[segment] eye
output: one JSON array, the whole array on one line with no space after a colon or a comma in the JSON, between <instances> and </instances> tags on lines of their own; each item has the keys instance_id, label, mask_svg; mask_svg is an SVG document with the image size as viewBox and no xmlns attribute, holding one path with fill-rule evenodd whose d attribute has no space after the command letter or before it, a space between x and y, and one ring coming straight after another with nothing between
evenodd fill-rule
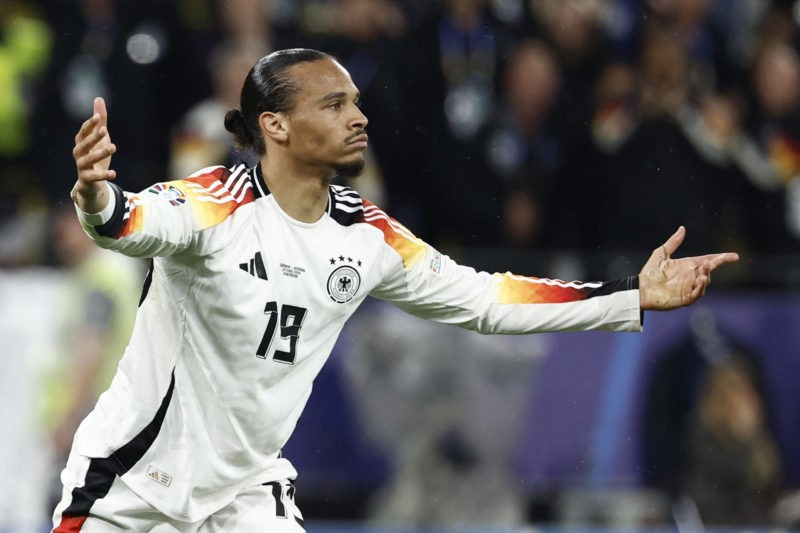
<instances>
[{"instance_id":1,"label":"eye","mask_svg":"<svg viewBox=\"0 0 800 533\"><path fill-rule=\"evenodd\" d=\"M335 110L339 110L341 107L341 102L337 101L333 102L331 102L328 106L328 108Z\"/></svg>"},{"instance_id":2,"label":"eye","mask_svg":"<svg viewBox=\"0 0 800 533\"><path fill-rule=\"evenodd\" d=\"M359 108L363 107L362 106L362 101L360 99L356 99L355 101L354 99L354 105Z\"/></svg>"}]
</instances>

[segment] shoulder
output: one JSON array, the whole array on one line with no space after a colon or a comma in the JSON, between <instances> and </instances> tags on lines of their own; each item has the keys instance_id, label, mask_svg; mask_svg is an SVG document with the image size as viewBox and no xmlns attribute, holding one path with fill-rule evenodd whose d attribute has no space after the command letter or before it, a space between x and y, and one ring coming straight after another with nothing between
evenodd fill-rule
<instances>
[{"instance_id":1,"label":"shoulder","mask_svg":"<svg viewBox=\"0 0 800 533\"><path fill-rule=\"evenodd\" d=\"M137 197L129 199L132 204L153 200L163 205L167 205L192 212L197 222L196 228L202 230L217 225L242 207L253 202L258 196L254 169L241 164L228 168L221 166L212 166L201 169L183 179L156 183L143 191Z\"/></svg>"},{"instance_id":2,"label":"shoulder","mask_svg":"<svg viewBox=\"0 0 800 533\"><path fill-rule=\"evenodd\" d=\"M194 199L201 202L209 202L217 204L226 204L231 203L240 205L252 202L256 196L254 169L243 164L239 164L229 168L222 166L205 167L177 183L182 184L193 193Z\"/></svg>"},{"instance_id":3,"label":"shoulder","mask_svg":"<svg viewBox=\"0 0 800 533\"><path fill-rule=\"evenodd\" d=\"M172 198L171 203L188 201L198 220L200 228L204 229L218 224L242 207L255 201L258 195L253 170L242 163L229 168L218 166L204 168L181 180L154 185L154 187L166 187L171 190L165 193L178 197Z\"/></svg>"},{"instance_id":4,"label":"shoulder","mask_svg":"<svg viewBox=\"0 0 800 533\"><path fill-rule=\"evenodd\" d=\"M343 226L349 226L363 221L364 217L365 204L369 205L368 201L362 198L358 192L348 187L339 185L330 185L329 190L329 215L334 221Z\"/></svg>"},{"instance_id":5,"label":"shoulder","mask_svg":"<svg viewBox=\"0 0 800 533\"><path fill-rule=\"evenodd\" d=\"M411 231L367 199L361 197L358 192L346 186L330 185L330 209L329 214L332 219L343 226L351 226L355 224L364 224L377 229L383 234L383 239L390 243L399 240L413 243L417 245L423 243Z\"/></svg>"},{"instance_id":6,"label":"shoulder","mask_svg":"<svg viewBox=\"0 0 800 533\"><path fill-rule=\"evenodd\" d=\"M367 199L362 197L357 191L348 187L339 185L330 185L329 214L332 219L341 225L348 226L359 223L365 223L383 229L384 224L392 222L400 225L385 212Z\"/></svg>"}]
</instances>

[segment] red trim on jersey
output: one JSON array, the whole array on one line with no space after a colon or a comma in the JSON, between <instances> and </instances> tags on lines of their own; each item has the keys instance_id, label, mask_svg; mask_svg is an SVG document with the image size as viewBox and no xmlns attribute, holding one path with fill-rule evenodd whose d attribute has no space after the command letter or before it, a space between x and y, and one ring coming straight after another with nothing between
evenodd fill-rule
<instances>
[{"instance_id":1,"label":"red trim on jersey","mask_svg":"<svg viewBox=\"0 0 800 533\"><path fill-rule=\"evenodd\" d=\"M77 516L73 517L63 516L60 523L53 531L53 533L70 533L79 532L88 517L86 516Z\"/></svg>"},{"instance_id":2,"label":"red trim on jersey","mask_svg":"<svg viewBox=\"0 0 800 533\"><path fill-rule=\"evenodd\" d=\"M362 198L363 210L361 221L371 225L381 230L385 235L392 234L400 234L399 227L405 232L405 237L410 240L417 238L411 232L395 219L390 216L371 202Z\"/></svg>"},{"instance_id":3,"label":"red trim on jersey","mask_svg":"<svg viewBox=\"0 0 800 533\"><path fill-rule=\"evenodd\" d=\"M183 181L198 183L207 189L211 189L215 182L219 182L224 186L232 174L229 168L222 167L218 167L209 172L201 175L193 176L184 179ZM246 190L243 198L237 202L237 207L255 201L254 191L255 183ZM246 169L240 169L238 180L249 180L249 174ZM235 194L229 191L234 198L238 197L241 191L237 191Z\"/></svg>"}]
</instances>

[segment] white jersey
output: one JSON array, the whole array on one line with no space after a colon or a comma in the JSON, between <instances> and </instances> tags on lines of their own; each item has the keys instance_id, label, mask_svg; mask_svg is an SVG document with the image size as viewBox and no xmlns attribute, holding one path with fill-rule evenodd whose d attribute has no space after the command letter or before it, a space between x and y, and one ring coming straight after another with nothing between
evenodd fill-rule
<instances>
[{"instance_id":1,"label":"white jersey","mask_svg":"<svg viewBox=\"0 0 800 533\"><path fill-rule=\"evenodd\" d=\"M327 211L316 223L302 223L284 213L266 187L259 168L209 167L183 180L157 184L135 195L109 184L113 199L103 212L93 215L78 213L85 227L99 245L134 257L154 257L131 339L114 380L75 435L74 451L92 459L85 486L75 490L65 517L90 505L118 476L141 497L168 516L189 521L201 520L227 504L245 487L297 476L291 463L280 455L309 397L313 381L329 355L344 324L368 294L389 301L415 315L488 333L522 333L580 329L639 330L641 326L637 277L606 283L582 283L479 272L459 265L419 239L394 219L347 187L331 186Z\"/></svg>"}]
</instances>

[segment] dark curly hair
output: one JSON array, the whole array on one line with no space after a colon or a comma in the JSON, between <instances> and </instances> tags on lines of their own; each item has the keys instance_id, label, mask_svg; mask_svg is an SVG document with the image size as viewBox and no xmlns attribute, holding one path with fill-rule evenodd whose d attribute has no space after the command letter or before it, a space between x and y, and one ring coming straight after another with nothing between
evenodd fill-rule
<instances>
[{"instance_id":1,"label":"dark curly hair","mask_svg":"<svg viewBox=\"0 0 800 533\"><path fill-rule=\"evenodd\" d=\"M242 149L253 149L259 157L265 155L266 147L259 127L259 116L264 112L287 112L292 109L295 96L300 89L300 84L286 73L287 69L296 64L306 62L314 62L334 58L328 54L312 49L296 48L276 51L262 58L253 66L245 80L241 91L240 108L230 110L225 114L224 125L226 130L232 133L237 144Z\"/></svg>"}]
</instances>

